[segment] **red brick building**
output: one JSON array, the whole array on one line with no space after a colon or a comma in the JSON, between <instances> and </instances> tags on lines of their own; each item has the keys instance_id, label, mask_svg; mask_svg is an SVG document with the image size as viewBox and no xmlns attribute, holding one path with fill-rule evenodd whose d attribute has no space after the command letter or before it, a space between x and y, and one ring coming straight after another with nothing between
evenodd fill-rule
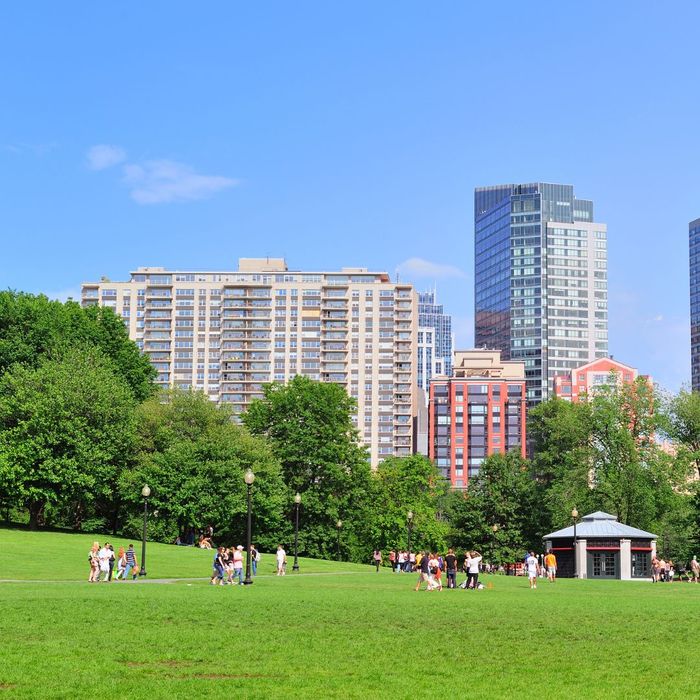
<instances>
[{"instance_id":1,"label":"red brick building","mask_svg":"<svg viewBox=\"0 0 700 700\"><path fill-rule=\"evenodd\" d=\"M428 455L454 488L466 488L470 477L476 475L485 458L493 454L503 453L516 449L525 457L526 431L526 407L525 371L523 362L501 360L500 351L488 350L456 351L452 377L434 377L430 385Z\"/></svg>"},{"instance_id":2,"label":"red brick building","mask_svg":"<svg viewBox=\"0 0 700 700\"><path fill-rule=\"evenodd\" d=\"M577 402L582 395L592 395L596 388L609 383L611 372L616 372L619 381L626 383L633 383L639 375L638 370L613 359L612 357L598 359L574 369L569 373L554 377L554 395L562 399Z\"/></svg>"}]
</instances>

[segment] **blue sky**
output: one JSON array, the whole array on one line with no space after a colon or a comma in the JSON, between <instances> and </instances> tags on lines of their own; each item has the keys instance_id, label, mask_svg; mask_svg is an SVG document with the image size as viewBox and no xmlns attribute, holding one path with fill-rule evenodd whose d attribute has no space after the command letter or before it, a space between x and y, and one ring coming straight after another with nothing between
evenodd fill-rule
<instances>
[{"instance_id":1,"label":"blue sky","mask_svg":"<svg viewBox=\"0 0 700 700\"><path fill-rule=\"evenodd\" d=\"M64 297L103 275L122 280L138 265L234 270L238 257L285 256L292 269L332 269L350 265L397 272L423 289L437 285L439 298L454 317L458 348L473 343L473 190L476 185L538 181L572 183L578 196L595 200L596 219L609 224L610 352L673 390L689 380L687 222L700 216L700 54L697 36L700 8L697 3L605 2L570 3L266 2L4 3L0 9L0 184L1 286Z\"/></svg>"}]
</instances>

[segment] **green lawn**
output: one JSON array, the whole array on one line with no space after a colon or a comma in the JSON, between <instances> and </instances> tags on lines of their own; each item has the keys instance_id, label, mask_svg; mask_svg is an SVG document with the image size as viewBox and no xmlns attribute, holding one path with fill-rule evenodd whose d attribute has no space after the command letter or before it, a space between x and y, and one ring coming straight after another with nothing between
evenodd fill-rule
<instances>
[{"instance_id":1,"label":"green lawn","mask_svg":"<svg viewBox=\"0 0 700 700\"><path fill-rule=\"evenodd\" d=\"M533 592L521 578L487 577L488 589L481 591L413 592L414 576L320 562L316 566L338 575L262 576L251 587L213 587L205 583L97 585L80 582L0 584L0 698L88 698L105 693L132 698L304 697L345 698L458 696L499 698L513 695L549 698L698 698L696 671L700 651L697 626L700 585L578 581L544 582ZM32 546L44 562L75 538L81 553L85 543L79 536L0 531L0 578L6 578L7 540L16 540L11 558L32 556ZM163 575L171 575L173 566L188 575L208 574L209 555L199 558L205 570L194 573L195 550L163 547ZM40 567L36 578L48 578ZM159 565L154 545L153 566Z\"/></svg>"}]
</instances>

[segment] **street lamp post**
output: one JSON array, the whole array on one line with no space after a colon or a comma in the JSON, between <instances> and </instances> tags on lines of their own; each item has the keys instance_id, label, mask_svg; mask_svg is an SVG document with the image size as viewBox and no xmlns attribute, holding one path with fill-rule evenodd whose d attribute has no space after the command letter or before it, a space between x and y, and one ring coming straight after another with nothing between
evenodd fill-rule
<instances>
[{"instance_id":1,"label":"street lamp post","mask_svg":"<svg viewBox=\"0 0 700 700\"><path fill-rule=\"evenodd\" d=\"M492 561L491 563L493 567L495 557L496 541L496 536L499 529L499 524L493 524L491 529L493 533L492 542L492 547L491 556Z\"/></svg>"},{"instance_id":2,"label":"street lamp post","mask_svg":"<svg viewBox=\"0 0 700 700\"><path fill-rule=\"evenodd\" d=\"M294 549L294 561L292 569L294 571L299 571L298 556L298 541L299 519L299 509L302 498L300 493L296 493L294 498L295 510L295 526Z\"/></svg>"},{"instance_id":3,"label":"street lamp post","mask_svg":"<svg viewBox=\"0 0 700 700\"><path fill-rule=\"evenodd\" d=\"M139 576L146 576L146 547L147 531L148 499L151 494L151 489L147 484L142 487L141 494L144 500L143 532L142 541L141 566L139 572Z\"/></svg>"},{"instance_id":4,"label":"street lamp post","mask_svg":"<svg viewBox=\"0 0 700 700\"><path fill-rule=\"evenodd\" d=\"M252 585L253 581L251 577L251 556L252 534L252 520L251 497L251 488L256 476L251 469L247 469L243 477L247 487L247 525L246 548L247 553L246 564L246 575L244 581L244 585Z\"/></svg>"},{"instance_id":5,"label":"street lamp post","mask_svg":"<svg viewBox=\"0 0 700 700\"><path fill-rule=\"evenodd\" d=\"M407 550L410 556L411 548L411 538L413 519L414 515L413 511L409 510L407 514Z\"/></svg>"},{"instance_id":6,"label":"street lamp post","mask_svg":"<svg viewBox=\"0 0 700 700\"><path fill-rule=\"evenodd\" d=\"M340 534L343 523L342 520L338 519L336 524L337 530L337 553L338 561L341 561L340 546Z\"/></svg>"},{"instance_id":7,"label":"street lamp post","mask_svg":"<svg viewBox=\"0 0 700 700\"><path fill-rule=\"evenodd\" d=\"M578 578L578 569L577 534L576 529L577 525L577 521L579 514L576 508L572 508L571 515L573 521L574 535L573 545L574 559L574 578Z\"/></svg>"}]
</instances>

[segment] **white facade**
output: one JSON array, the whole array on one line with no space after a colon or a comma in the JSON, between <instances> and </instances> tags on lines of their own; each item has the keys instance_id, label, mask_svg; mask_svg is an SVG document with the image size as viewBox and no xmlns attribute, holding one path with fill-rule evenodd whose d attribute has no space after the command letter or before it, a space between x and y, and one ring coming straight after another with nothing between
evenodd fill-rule
<instances>
[{"instance_id":1,"label":"white facade","mask_svg":"<svg viewBox=\"0 0 700 700\"><path fill-rule=\"evenodd\" d=\"M251 399L262 396L262 384L276 381L285 382L297 374L342 384L358 403L356 423L362 441L369 449L372 466L388 456L412 454L416 408L416 364L417 296L410 284L393 283L386 273L369 272L363 268L344 268L337 272L289 272L283 259L240 259L237 272L172 271L153 267L138 268L127 282L83 283L81 304L110 306L124 318L130 336L149 357L157 372L159 385L204 390L212 400L230 403L237 414L243 411Z\"/></svg>"}]
</instances>

